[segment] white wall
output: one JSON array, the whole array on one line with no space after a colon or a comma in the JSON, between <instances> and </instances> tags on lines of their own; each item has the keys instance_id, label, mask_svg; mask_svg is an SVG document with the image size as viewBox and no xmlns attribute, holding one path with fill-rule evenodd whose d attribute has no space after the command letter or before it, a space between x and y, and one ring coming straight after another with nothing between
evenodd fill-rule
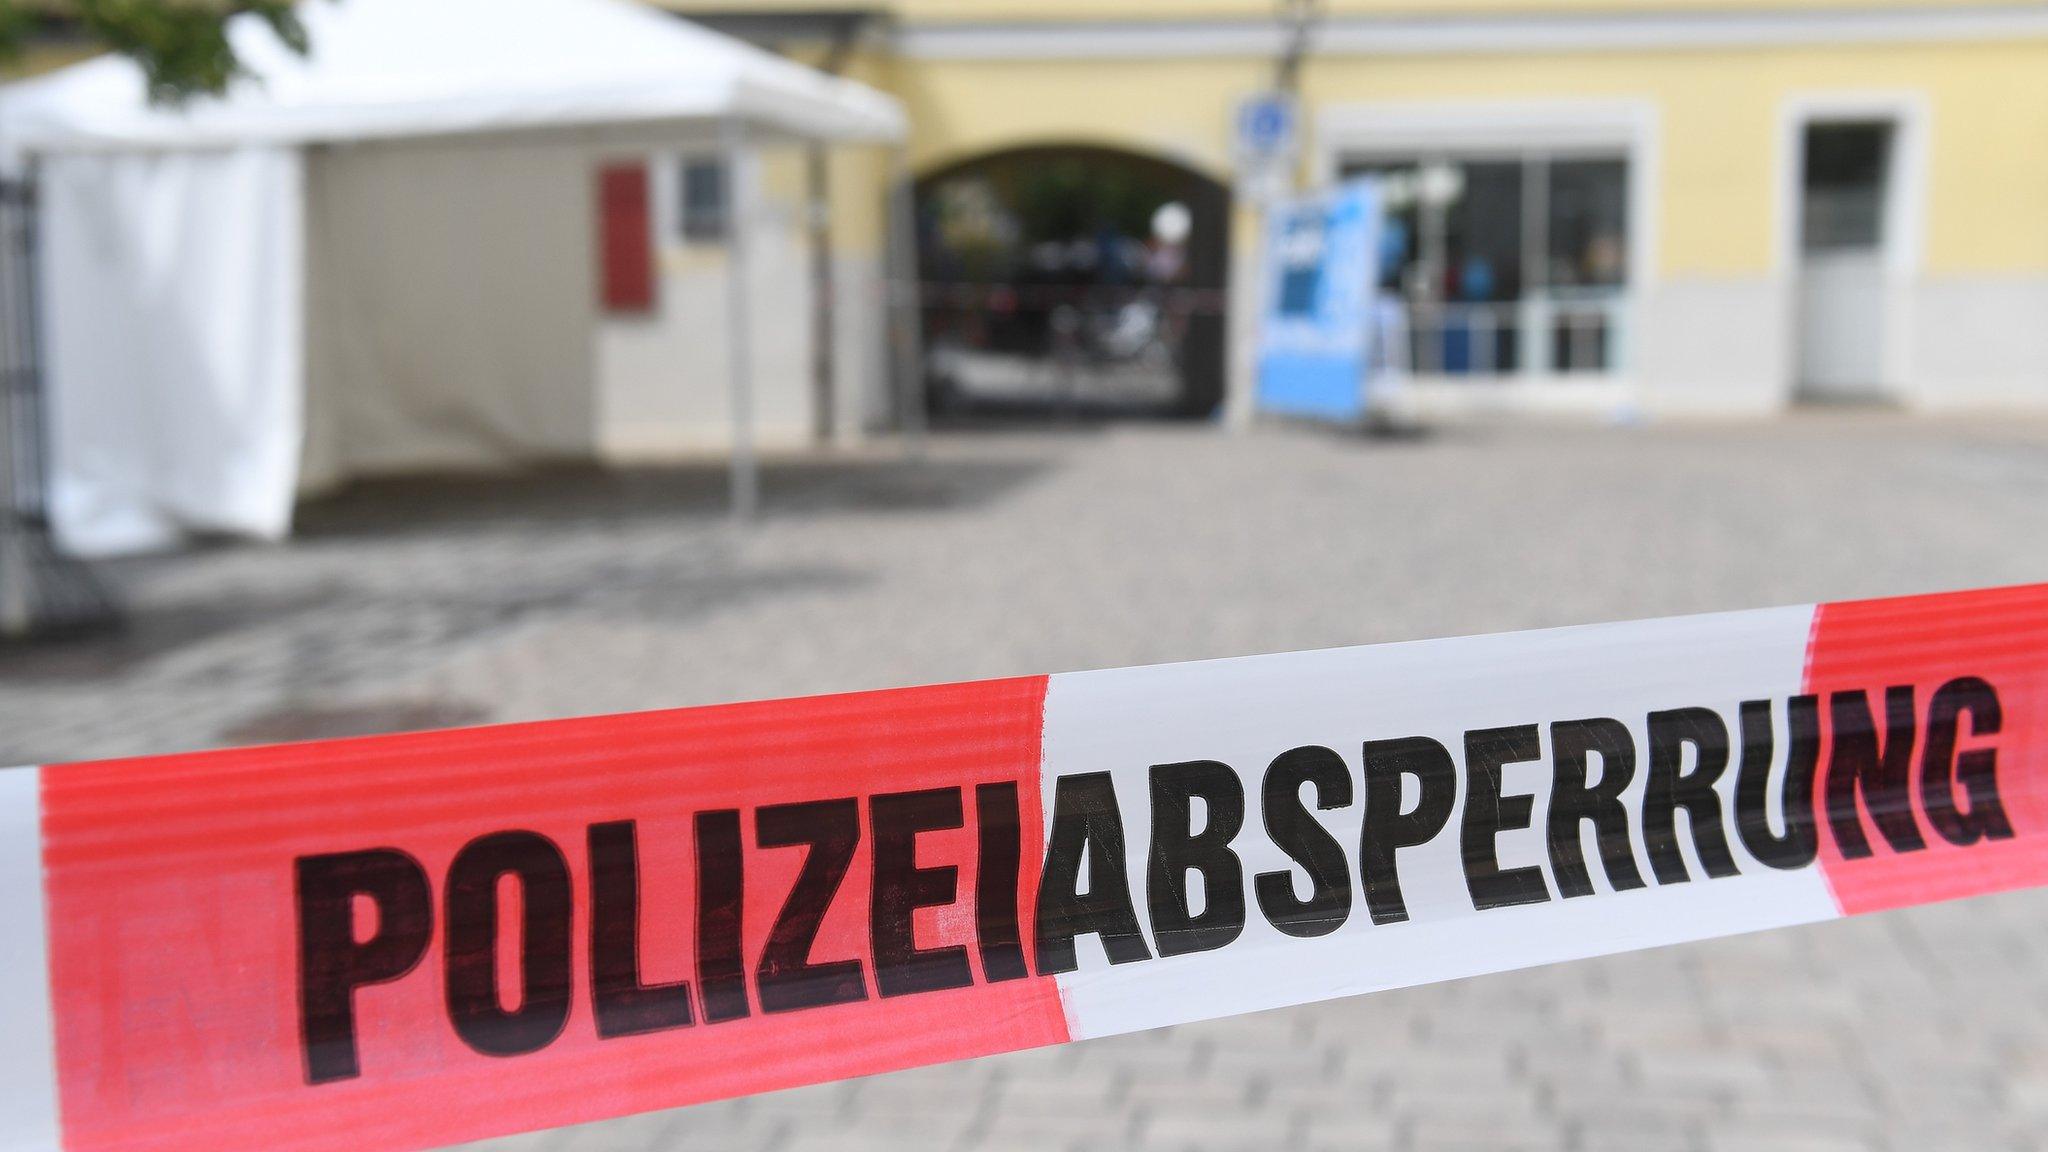
<instances>
[{"instance_id":1,"label":"white wall","mask_svg":"<svg viewBox=\"0 0 2048 1152\"><path fill-rule=\"evenodd\" d=\"M1667 277L1638 294L1635 300L1629 366L1644 412L1660 416L1741 417L1770 415L1784 410L1791 402L1792 320L1789 294L1783 281L1774 277Z\"/></svg>"},{"instance_id":2,"label":"white wall","mask_svg":"<svg viewBox=\"0 0 2048 1152\"><path fill-rule=\"evenodd\" d=\"M1638 306L1635 374L1645 409L1656 416L1763 416L1785 411L1796 402L1795 372L1798 332L1789 279L1666 280L1645 296ZM1922 273L1902 279L1892 290L1884 341L1897 355L1895 400L1915 411L2035 410L2048 406L2048 279L2024 276L1933 276Z\"/></svg>"},{"instance_id":3,"label":"white wall","mask_svg":"<svg viewBox=\"0 0 2048 1152\"><path fill-rule=\"evenodd\" d=\"M593 269L590 171L578 152L555 144L461 141L340 146L312 151L308 181L309 421L302 487L313 487L354 473L480 468L538 459L588 456L594 446L592 380Z\"/></svg>"},{"instance_id":4,"label":"white wall","mask_svg":"<svg viewBox=\"0 0 2048 1152\"><path fill-rule=\"evenodd\" d=\"M836 397L834 437L841 440L856 439L866 432L889 426L896 409L889 357L889 315L885 295L885 275L882 260L876 255L854 255L842 252L834 258L835 296L834 328Z\"/></svg>"},{"instance_id":5,"label":"white wall","mask_svg":"<svg viewBox=\"0 0 2048 1152\"><path fill-rule=\"evenodd\" d=\"M1929 276L1917 281L1909 295L1914 323L1906 354L1908 403L1930 411L2004 408L2041 410L2048 407L2048 322L2048 279L2029 276Z\"/></svg>"},{"instance_id":6,"label":"white wall","mask_svg":"<svg viewBox=\"0 0 2048 1152\"><path fill-rule=\"evenodd\" d=\"M726 243L684 241L679 230L679 167L684 151L639 149L602 153L603 160L645 160L649 165L658 272L657 299L651 314L601 316L596 328L596 445L603 458L620 461L655 461L724 448L731 435L731 392L727 351L729 264ZM757 156L747 183L761 192L748 216L754 429L759 443L770 448L806 444L811 432L810 360L813 332L797 155L792 148Z\"/></svg>"}]
</instances>

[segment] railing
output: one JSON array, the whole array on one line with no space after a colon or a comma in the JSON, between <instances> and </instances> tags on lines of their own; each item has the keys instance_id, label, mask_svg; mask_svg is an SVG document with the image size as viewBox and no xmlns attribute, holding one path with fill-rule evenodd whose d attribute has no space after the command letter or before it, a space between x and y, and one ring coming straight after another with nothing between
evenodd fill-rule
<instances>
[{"instance_id":1,"label":"railing","mask_svg":"<svg viewBox=\"0 0 2048 1152\"><path fill-rule=\"evenodd\" d=\"M918 285L930 401L939 409L965 409L987 404L1200 414L1211 410L1222 398L1224 322L1228 303L1223 289L1140 283L975 283L927 281Z\"/></svg>"},{"instance_id":2,"label":"railing","mask_svg":"<svg viewBox=\"0 0 2048 1152\"><path fill-rule=\"evenodd\" d=\"M1517 301L1476 303L1406 302L1398 306L1398 331L1387 334L1390 368L1420 377L1565 376L1614 373L1626 365L1627 298L1618 292L1546 292Z\"/></svg>"},{"instance_id":3,"label":"railing","mask_svg":"<svg viewBox=\"0 0 2048 1152\"><path fill-rule=\"evenodd\" d=\"M1138 285L981 284L926 282L920 288L930 365L942 379L968 375L953 369L977 356L1004 356L1041 363L1067 384L1092 372L1172 365L1176 374L1199 366L1183 345L1201 324L1219 325L1229 305L1222 290ZM1382 301L1378 308L1379 366L1392 373L1437 380L1601 378L1626 369L1631 299L1616 288L1551 289L1511 302ZM1221 355L1220 341L1200 347L1199 352Z\"/></svg>"}]
</instances>

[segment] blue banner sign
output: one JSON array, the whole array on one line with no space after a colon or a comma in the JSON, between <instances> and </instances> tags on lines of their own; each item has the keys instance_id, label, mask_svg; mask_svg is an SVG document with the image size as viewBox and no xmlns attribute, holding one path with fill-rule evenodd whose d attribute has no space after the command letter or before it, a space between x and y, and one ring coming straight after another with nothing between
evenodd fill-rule
<instances>
[{"instance_id":1,"label":"blue banner sign","mask_svg":"<svg viewBox=\"0 0 2048 1152\"><path fill-rule=\"evenodd\" d=\"M1259 338L1257 400L1260 411L1339 421L1358 420L1367 409L1381 215L1376 184L1359 180L1325 193L1277 203L1268 216L1264 307Z\"/></svg>"}]
</instances>

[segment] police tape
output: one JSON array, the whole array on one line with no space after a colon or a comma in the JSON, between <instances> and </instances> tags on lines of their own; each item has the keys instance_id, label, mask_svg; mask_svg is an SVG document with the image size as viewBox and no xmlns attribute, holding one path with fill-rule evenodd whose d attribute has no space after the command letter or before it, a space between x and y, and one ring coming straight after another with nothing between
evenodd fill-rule
<instances>
[{"instance_id":1,"label":"police tape","mask_svg":"<svg viewBox=\"0 0 2048 1152\"><path fill-rule=\"evenodd\" d=\"M0 1143L61 1149L412 1149L918 1065L2048 882L2048 584L639 714L24 769L0 774L0 906L9 925L0 994Z\"/></svg>"}]
</instances>

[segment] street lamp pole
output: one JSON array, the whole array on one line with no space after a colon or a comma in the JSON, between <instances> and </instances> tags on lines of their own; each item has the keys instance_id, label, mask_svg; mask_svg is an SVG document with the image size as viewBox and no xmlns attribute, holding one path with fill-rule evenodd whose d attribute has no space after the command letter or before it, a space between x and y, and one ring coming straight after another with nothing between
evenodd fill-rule
<instances>
[{"instance_id":1,"label":"street lamp pole","mask_svg":"<svg viewBox=\"0 0 2048 1152\"><path fill-rule=\"evenodd\" d=\"M1302 67L1308 54L1312 30L1320 18L1322 0L1278 0L1280 20L1287 38L1276 67L1274 90L1297 102L1300 95Z\"/></svg>"}]
</instances>

